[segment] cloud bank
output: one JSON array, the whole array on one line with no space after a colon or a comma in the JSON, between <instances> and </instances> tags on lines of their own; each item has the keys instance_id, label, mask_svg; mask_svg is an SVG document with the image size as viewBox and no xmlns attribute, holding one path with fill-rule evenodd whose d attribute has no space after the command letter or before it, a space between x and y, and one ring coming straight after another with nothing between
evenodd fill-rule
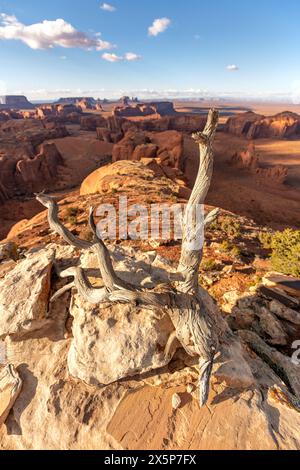
<instances>
[{"instance_id":1,"label":"cloud bank","mask_svg":"<svg viewBox=\"0 0 300 470\"><path fill-rule=\"evenodd\" d=\"M111 49L114 47L110 42L94 37L89 36L85 33L77 30L69 23L62 19L57 19L53 21L45 20L41 22L30 25L25 25L18 21L17 17L0 13L0 40L20 40L32 49L50 49L59 46L65 48L77 48L103 50Z\"/></svg>"},{"instance_id":2,"label":"cloud bank","mask_svg":"<svg viewBox=\"0 0 300 470\"><path fill-rule=\"evenodd\" d=\"M151 36L156 36L164 32L170 26L171 22L172 21L168 18L164 17L164 18L155 19L153 23L148 29L148 34Z\"/></svg>"}]
</instances>

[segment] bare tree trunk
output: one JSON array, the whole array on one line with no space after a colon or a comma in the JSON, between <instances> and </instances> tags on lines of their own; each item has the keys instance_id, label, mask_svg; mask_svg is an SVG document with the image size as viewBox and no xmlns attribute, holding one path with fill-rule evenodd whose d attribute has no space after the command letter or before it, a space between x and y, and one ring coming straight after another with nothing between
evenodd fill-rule
<instances>
[{"instance_id":1,"label":"bare tree trunk","mask_svg":"<svg viewBox=\"0 0 300 470\"><path fill-rule=\"evenodd\" d=\"M68 275L74 276L74 283L64 287L55 294L55 298L74 286L87 301L94 303L108 303L116 302L127 303L134 302L150 309L160 309L167 313L173 323L175 331L170 337L165 350L165 358L170 361L176 349L174 343L178 340L189 355L199 357L199 401L201 407L207 402L209 391L209 385L214 359L219 347L219 336L222 329L219 311L210 296L198 283L198 275L203 252L203 245L199 244L204 227L217 217L218 211L214 210L207 218L199 221L196 213L204 202L211 183L213 168L213 142L218 122L218 111L210 110L204 131L192 135L199 145L199 169L195 185L188 204L184 221L181 259L178 268L178 276L180 280L173 284L152 290L148 290L126 283L120 279L114 269L109 252L104 243L97 235L96 227L93 218L93 209L90 210L89 222L95 237L94 242L87 242L76 237L59 221L57 204L53 199L43 194L36 195L38 201L48 208L48 218L50 227L71 245L81 249L91 249L97 254L99 265L99 274L103 278L104 288L93 288L90 283L86 272L80 267L72 268L61 274L62 278Z\"/></svg>"}]
</instances>

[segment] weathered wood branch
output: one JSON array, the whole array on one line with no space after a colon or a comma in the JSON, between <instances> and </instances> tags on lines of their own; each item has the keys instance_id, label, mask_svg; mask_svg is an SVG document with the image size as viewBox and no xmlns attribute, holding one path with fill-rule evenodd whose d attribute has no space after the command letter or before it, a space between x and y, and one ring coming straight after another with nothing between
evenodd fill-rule
<instances>
[{"instance_id":1,"label":"weathered wood branch","mask_svg":"<svg viewBox=\"0 0 300 470\"><path fill-rule=\"evenodd\" d=\"M59 210L57 202L51 197L46 195L43 193L36 194L36 198L44 207L48 208L48 222L51 230L61 236L68 244L77 248L86 250L92 248L93 243L80 239L72 234L60 221L58 217L58 212Z\"/></svg>"},{"instance_id":2,"label":"weathered wood branch","mask_svg":"<svg viewBox=\"0 0 300 470\"><path fill-rule=\"evenodd\" d=\"M209 225L210 225L217 219L220 212L220 208L217 208L208 213L204 220L204 225L206 229Z\"/></svg>"},{"instance_id":3,"label":"weathered wood branch","mask_svg":"<svg viewBox=\"0 0 300 470\"><path fill-rule=\"evenodd\" d=\"M43 205L48 208L48 220L50 228L59 235L70 245L83 250L89 249L93 249L97 255L99 263L99 267L104 284L107 290L111 292L117 289L121 289L134 290L134 287L120 279L115 272L113 266L109 252L103 241L98 237L95 223L93 219L93 209L90 209L89 222L91 228L95 236L95 241L91 242L83 240L73 235L63 224L58 218L59 208L57 202L52 198L42 193L36 194L36 199ZM92 287L85 283L85 278L78 272L81 287L85 285L86 292L85 293L85 298L90 295L92 299L91 291ZM97 300L97 292L95 297ZM91 292L88 295L87 292Z\"/></svg>"},{"instance_id":4,"label":"weathered wood branch","mask_svg":"<svg viewBox=\"0 0 300 470\"><path fill-rule=\"evenodd\" d=\"M199 169L195 184L186 209L183 226L183 235L181 256L178 271L183 274L185 278L184 282L178 284L181 292L196 292L198 285L198 273L203 253L204 224L203 217L203 207L211 182L213 171L213 165L214 161L213 154L213 143L215 134L218 124L218 111L214 110L210 110L204 131L193 134L193 138L199 145L200 160Z\"/></svg>"},{"instance_id":5,"label":"weathered wood branch","mask_svg":"<svg viewBox=\"0 0 300 470\"><path fill-rule=\"evenodd\" d=\"M89 224L92 231L94 235L96 241L93 246L93 249L96 254L98 259L99 267L104 284L108 291L112 292L117 289L135 290L134 286L130 285L118 277L114 270L109 252L105 244L102 239L98 236L97 231L96 225L94 221L93 214L93 208L90 208L89 217Z\"/></svg>"}]
</instances>

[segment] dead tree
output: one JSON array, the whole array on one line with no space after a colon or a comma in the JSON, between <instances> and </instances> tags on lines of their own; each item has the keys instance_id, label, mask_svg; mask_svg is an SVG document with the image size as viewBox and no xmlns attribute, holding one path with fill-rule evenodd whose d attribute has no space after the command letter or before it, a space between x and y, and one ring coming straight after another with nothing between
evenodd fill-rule
<instances>
[{"instance_id":1,"label":"dead tree","mask_svg":"<svg viewBox=\"0 0 300 470\"><path fill-rule=\"evenodd\" d=\"M213 170L213 142L218 123L218 114L217 110L210 110L205 130L197 133L192 136L199 146L200 161L198 174L194 188L187 206L183 227L182 253L178 269L178 280L152 290L148 290L125 282L115 272L108 249L102 240L98 237L93 215L93 209L90 210L89 223L94 235L94 241L90 242L82 240L76 237L58 220L58 204L51 198L42 193L36 195L38 201L48 208L48 218L51 229L58 234L69 244L82 250L89 249L93 250L98 257L99 269L104 284L104 288L93 288L86 273L81 267L72 267L65 272L64 276L74 276L74 283L69 284L55 294L56 298L74 285L85 300L94 304L121 303L133 303L152 309L162 310L169 315L175 330L168 340L165 350L165 359L170 361L174 354L178 340L189 355L199 358L199 401L201 407L208 401L209 385L214 359L219 347L219 336L222 330L219 310L210 296L199 284L198 278L200 265L203 254L203 247L194 244L201 228L195 214L198 206L203 205L210 186ZM217 215L217 211L213 211L205 220L204 225L210 223ZM187 214L192 214L188 219Z\"/></svg>"}]
</instances>

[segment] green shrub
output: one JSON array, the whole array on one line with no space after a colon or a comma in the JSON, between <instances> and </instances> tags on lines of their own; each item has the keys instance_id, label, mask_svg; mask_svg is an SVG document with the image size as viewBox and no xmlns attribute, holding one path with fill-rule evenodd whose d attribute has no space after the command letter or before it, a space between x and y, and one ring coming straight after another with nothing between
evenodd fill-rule
<instances>
[{"instance_id":1,"label":"green shrub","mask_svg":"<svg viewBox=\"0 0 300 470\"><path fill-rule=\"evenodd\" d=\"M259 240L261 244L264 249L271 249L272 247L272 240L273 236L271 233L267 232L260 232L258 236Z\"/></svg>"},{"instance_id":2,"label":"green shrub","mask_svg":"<svg viewBox=\"0 0 300 470\"><path fill-rule=\"evenodd\" d=\"M272 252L271 259L272 265L274 269L284 274L296 276L300 276L300 231L295 231L291 229L287 229L282 232L276 232L272 238L271 245Z\"/></svg>"},{"instance_id":3,"label":"green shrub","mask_svg":"<svg viewBox=\"0 0 300 470\"><path fill-rule=\"evenodd\" d=\"M77 218L74 216L69 216L67 219L68 223L73 224L71 225L75 225L77 221Z\"/></svg>"},{"instance_id":4,"label":"green shrub","mask_svg":"<svg viewBox=\"0 0 300 470\"><path fill-rule=\"evenodd\" d=\"M231 251L233 247L233 246L229 241L225 240L220 244L220 246L219 247L222 252L226 252L227 253Z\"/></svg>"},{"instance_id":5,"label":"green shrub","mask_svg":"<svg viewBox=\"0 0 300 470\"><path fill-rule=\"evenodd\" d=\"M206 272L214 271L217 269L218 265L218 263L213 259L204 259L201 264L201 269Z\"/></svg>"},{"instance_id":6,"label":"green shrub","mask_svg":"<svg viewBox=\"0 0 300 470\"><path fill-rule=\"evenodd\" d=\"M230 242L226 240L225 240L221 243L220 248L220 250L223 252L227 253L232 256L238 258L241 256L241 251L238 246L234 245Z\"/></svg>"},{"instance_id":7,"label":"green shrub","mask_svg":"<svg viewBox=\"0 0 300 470\"><path fill-rule=\"evenodd\" d=\"M238 222L236 222L230 218L225 218L221 223L221 227L222 231L228 235L229 237L236 238L240 236L241 234L241 224Z\"/></svg>"},{"instance_id":8,"label":"green shrub","mask_svg":"<svg viewBox=\"0 0 300 470\"><path fill-rule=\"evenodd\" d=\"M237 246L233 246L230 253L232 253L230 254L236 258L240 258L242 253L241 252L240 248Z\"/></svg>"},{"instance_id":9,"label":"green shrub","mask_svg":"<svg viewBox=\"0 0 300 470\"><path fill-rule=\"evenodd\" d=\"M79 208L77 207L69 207L66 209L66 213L67 217L77 217L79 213Z\"/></svg>"}]
</instances>

